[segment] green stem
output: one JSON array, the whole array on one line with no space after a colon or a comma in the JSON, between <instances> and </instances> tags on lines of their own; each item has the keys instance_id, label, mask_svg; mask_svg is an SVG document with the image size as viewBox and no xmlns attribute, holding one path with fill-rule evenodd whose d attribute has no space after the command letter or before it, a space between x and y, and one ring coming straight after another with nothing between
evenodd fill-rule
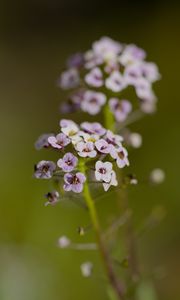
<instances>
[{"instance_id":1,"label":"green stem","mask_svg":"<svg viewBox=\"0 0 180 300\"><path fill-rule=\"evenodd\" d=\"M92 223L96 236L97 241L97 245L103 261L105 269L106 272L110 283L112 287L116 293L119 300L125 299L124 298L124 289L123 285L117 277L115 273L113 268L113 264L109 255L109 253L105 245L99 222L97 213L95 205L91 195L87 181L86 181L84 185L84 197L88 208ZM82 164L81 162L80 167L81 172L86 173L86 169L83 163Z\"/></svg>"},{"instance_id":2,"label":"green stem","mask_svg":"<svg viewBox=\"0 0 180 300\"><path fill-rule=\"evenodd\" d=\"M114 131L115 127L115 122L114 117L112 113L109 108L109 106L107 103L104 107L103 114L104 114L104 118L105 128L110 130L113 131Z\"/></svg>"}]
</instances>

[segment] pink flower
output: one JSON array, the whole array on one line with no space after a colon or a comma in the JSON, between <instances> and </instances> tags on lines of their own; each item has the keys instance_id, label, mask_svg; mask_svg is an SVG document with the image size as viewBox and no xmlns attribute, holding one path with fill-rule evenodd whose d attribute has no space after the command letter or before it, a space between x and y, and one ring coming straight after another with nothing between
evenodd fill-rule
<instances>
[{"instance_id":1,"label":"pink flower","mask_svg":"<svg viewBox=\"0 0 180 300\"><path fill-rule=\"evenodd\" d=\"M110 153L112 148L110 144L105 140L104 139L100 139L94 143L96 144L95 145L97 149L100 153L107 154L109 154Z\"/></svg>"},{"instance_id":2,"label":"pink flower","mask_svg":"<svg viewBox=\"0 0 180 300\"><path fill-rule=\"evenodd\" d=\"M97 68L92 69L85 77L85 80L88 85L95 87L101 87L103 84L103 75L100 69L96 67Z\"/></svg>"},{"instance_id":3,"label":"pink flower","mask_svg":"<svg viewBox=\"0 0 180 300\"><path fill-rule=\"evenodd\" d=\"M83 189L83 185L86 180L86 178L84 174L79 172L75 174L68 173L64 175L64 182L65 180L64 189L66 191L72 191L76 193L81 193Z\"/></svg>"},{"instance_id":4,"label":"pink flower","mask_svg":"<svg viewBox=\"0 0 180 300\"><path fill-rule=\"evenodd\" d=\"M96 156L97 152L94 148L94 143L92 142L80 142L78 143L77 143L75 147L78 152L78 155L82 157L90 157L92 158Z\"/></svg>"},{"instance_id":5,"label":"pink flower","mask_svg":"<svg viewBox=\"0 0 180 300\"><path fill-rule=\"evenodd\" d=\"M80 81L79 77L79 73L78 72L75 68L72 68L68 70L64 72L63 72L58 83L62 89L69 89L74 88L78 86Z\"/></svg>"},{"instance_id":6,"label":"pink flower","mask_svg":"<svg viewBox=\"0 0 180 300\"><path fill-rule=\"evenodd\" d=\"M113 71L109 77L109 78L106 79L105 83L106 87L114 92L119 92L126 88L127 85L125 80L124 78L119 71Z\"/></svg>"},{"instance_id":7,"label":"pink flower","mask_svg":"<svg viewBox=\"0 0 180 300\"><path fill-rule=\"evenodd\" d=\"M59 159L57 163L58 167L59 167L65 172L69 172L73 171L76 166L77 166L78 162L77 156L76 158L72 153L68 152L69 153L66 153L62 159Z\"/></svg>"},{"instance_id":8,"label":"pink flower","mask_svg":"<svg viewBox=\"0 0 180 300\"><path fill-rule=\"evenodd\" d=\"M120 100L116 98L111 98L109 102L109 104L110 108L114 115L117 122L121 122L125 121L128 115L132 110L132 107L131 103L127 100Z\"/></svg>"},{"instance_id":9,"label":"pink flower","mask_svg":"<svg viewBox=\"0 0 180 300\"><path fill-rule=\"evenodd\" d=\"M95 115L100 112L102 106L105 104L106 100L106 96L102 93L90 91L86 91L84 95L84 99L81 104L81 109L86 112L87 112L92 115Z\"/></svg>"},{"instance_id":10,"label":"pink flower","mask_svg":"<svg viewBox=\"0 0 180 300\"><path fill-rule=\"evenodd\" d=\"M49 137L48 140L49 144L53 147L58 149L62 149L70 143L70 139L63 133L59 133L56 137L54 136Z\"/></svg>"}]
</instances>

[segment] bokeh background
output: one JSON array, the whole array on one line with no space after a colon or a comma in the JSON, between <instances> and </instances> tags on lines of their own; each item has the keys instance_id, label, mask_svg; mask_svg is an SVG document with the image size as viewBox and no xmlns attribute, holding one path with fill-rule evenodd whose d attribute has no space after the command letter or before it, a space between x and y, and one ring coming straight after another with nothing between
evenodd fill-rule
<instances>
[{"instance_id":1,"label":"bokeh background","mask_svg":"<svg viewBox=\"0 0 180 300\"><path fill-rule=\"evenodd\" d=\"M166 171L166 182L155 188L142 184L130 191L130 204L133 210L135 224L139 226L156 205L162 205L166 211L166 217L157 228L142 237L139 243L139 253L142 265L147 277L153 274L159 300L180 300L179 280L180 276L180 195L179 189L180 149L179 125L180 107L179 91L180 49L179 32L180 18L178 1L132 1L58 0L0 0L0 7L0 120L1 139L0 154L0 262L0 300L76 300L107 299L104 281L101 277L101 264L97 253L66 251L59 250L56 246L57 237L66 234L75 241L80 240L76 230L78 226L89 224L88 215L73 203L61 203L55 207L44 207L44 195L49 189L47 182L34 180L32 176L34 163L43 158L47 158L46 152L35 152L33 143L41 133L58 129L58 122L61 116L58 110L60 103L65 97L56 86L55 82L63 67L66 57L74 52L88 49L92 41L103 35L108 35L120 41L128 43L136 43L148 51L148 59L158 63L163 79L154 86L159 99L158 113L131 126L133 130L138 130L144 137L143 148L131 153L132 170L143 180L154 167L160 167ZM94 277L88 279L82 278L79 265L87 259L95 263ZM107 213L113 213L113 197L99 202L98 208L104 220ZM81 241L93 241L93 236L90 231Z\"/></svg>"}]
</instances>

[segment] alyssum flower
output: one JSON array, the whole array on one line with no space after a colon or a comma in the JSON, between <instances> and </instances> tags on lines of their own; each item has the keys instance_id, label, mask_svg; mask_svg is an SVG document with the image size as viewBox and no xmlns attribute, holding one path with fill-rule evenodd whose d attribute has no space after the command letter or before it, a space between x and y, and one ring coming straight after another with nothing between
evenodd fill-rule
<instances>
[{"instance_id":1,"label":"alyssum flower","mask_svg":"<svg viewBox=\"0 0 180 300\"><path fill-rule=\"evenodd\" d=\"M59 86L63 89L67 90L73 88L73 95L69 96L70 101L68 105L70 112L74 109L80 109L92 115L98 114L109 100L111 109L117 122L124 122L133 108L131 100L129 106L122 103L122 99L121 92L129 87L133 87L139 101L140 109L145 113L152 113L156 107L156 97L153 91L153 83L160 79L160 74L158 68L155 63L149 62L146 61L146 52L142 49L133 44L128 45L117 42L108 37L102 37L101 39L93 43L91 49L84 53L74 55L67 63L68 69L62 73L59 82ZM117 113L114 112L114 106L112 103L111 97L107 97L110 92L115 99L117 108L119 100L119 108Z\"/></svg>"},{"instance_id":2,"label":"alyssum flower","mask_svg":"<svg viewBox=\"0 0 180 300\"><path fill-rule=\"evenodd\" d=\"M116 174L112 167L116 165L120 168L124 167L129 164L127 151L122 144L123 138L119 135L113 134L110 130L106 130L100 123L94 122L95 123L85 122L81 123L80 126L70 120L64 119L60 121L60 131L56 136L48 137L49 146L48 149L58 149L59 158L56 164L50 161L40 161L35 168L35 177L48 179L52 177L59 178L59 181L65 192L71 191L75 193L82 193L85 181L92 180L91 176L96 178L97 182L101 182L106 192L110 186L117 186ZM58 194L54 193L50 194L48 198L49 202L57 202ZM87 171L86 174L81 169L82 164L86 166L88 170L94 170L94 177L92 172Z\"/></svg>"}]
</instances>

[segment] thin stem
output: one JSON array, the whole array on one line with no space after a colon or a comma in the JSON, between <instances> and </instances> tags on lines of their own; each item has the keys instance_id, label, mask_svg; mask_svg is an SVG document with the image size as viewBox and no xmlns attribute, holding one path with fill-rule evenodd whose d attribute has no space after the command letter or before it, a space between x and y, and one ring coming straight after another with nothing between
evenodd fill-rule
<instances>
[{"instance_id":1,"label":"thin stem","mask_svg":"<svg viewBox=\"0 0 180 300\"><path fill-rule=\"evenodd\" d=\"M114 125L115 123L113 115L109 108L108 104L107 103L104 107L103 114L104 114L104 118L105 128L110 130L114 131Z\"/></svg>"},{"instance_id":2,"label":"thin stem","mask_svg":"<svg viewBox=\"0 0 180 300\"><path fill-rule=\"evenodd\" d=\"M94 202L91 196L88 184L89 183L85 182L84 187L84 196L90 215L92 223L96 236L97 241L97 245L103 261L105 269L106 272L110 283L117 295L119 300L125 299L124 298L124 289L123 285L119 279L117 277L114 271L113 264L109 255L109 253L105 245L99 222L97 213ZM83 173L85 173L85 167L82 163L80 167Z\"/></svg>"},{"instance_id":3,"label":"thin stem","mask_svg":"<svg viewBox=\"0 0 180 300\"><path fill-rule=\"evenodd\" d=\"M132 215L132 213L127 220L126 233L126 237L128 252L131 277L134 283L135 283L138 281L139 277L139 270L137 253L136 238L133 228ZM129 210L129 203L127 193L127 189L126 191L125 189L121 191L121 196L123 204L125 210Z\"/></svg>"}]
</instances>

